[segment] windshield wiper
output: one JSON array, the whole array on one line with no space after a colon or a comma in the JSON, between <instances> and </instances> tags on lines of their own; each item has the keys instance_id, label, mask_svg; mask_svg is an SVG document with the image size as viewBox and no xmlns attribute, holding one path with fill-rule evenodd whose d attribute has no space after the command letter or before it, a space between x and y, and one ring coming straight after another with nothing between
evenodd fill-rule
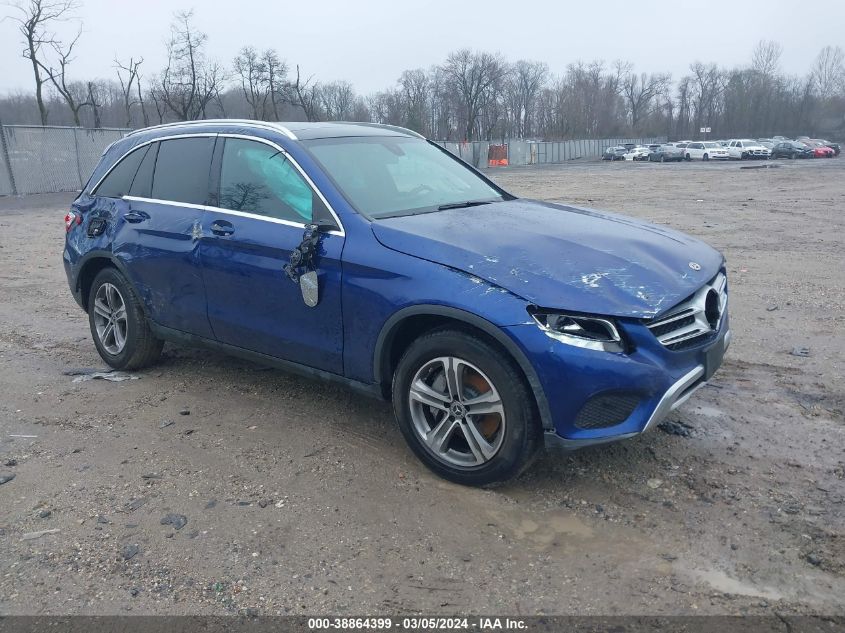
<instances>
[{"instance_id":1,"label":"windshield wiper","mask_svg":"<svg viewBox=\"0 0 845 633\"><path fill-rule=\"evenodd\" d=\"M454 203L445 204L438 206L438 210L445 210L463 208L478 206L488 204L490 204L490 201L484 201L480 200L478 201L470 201Z\"/></svg>"}]
</instances>

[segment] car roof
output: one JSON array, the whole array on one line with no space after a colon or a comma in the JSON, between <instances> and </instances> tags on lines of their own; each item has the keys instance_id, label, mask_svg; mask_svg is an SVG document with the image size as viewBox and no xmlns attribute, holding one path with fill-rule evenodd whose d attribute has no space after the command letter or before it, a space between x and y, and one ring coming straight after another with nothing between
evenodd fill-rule
<instances>
[{"instance_id":1,"label":"car roof","mask_svg":"<svg viewBox=\"0 0 845 633\"><path fill-rule=\"evenodd\" d=\"M169 134L187 133L203 131L221 131L233 128L241 129L251 128L277 132L293 140L305 140L323 138L374 136L401 136L417 138L425 138L411 130L397 126L358 122L270 122L242 119L207 119L205 120L173 122L132 131L126 136L131 136L143 133L152 136L157 135L158 131Z\"/></svg>"}]
</instances>

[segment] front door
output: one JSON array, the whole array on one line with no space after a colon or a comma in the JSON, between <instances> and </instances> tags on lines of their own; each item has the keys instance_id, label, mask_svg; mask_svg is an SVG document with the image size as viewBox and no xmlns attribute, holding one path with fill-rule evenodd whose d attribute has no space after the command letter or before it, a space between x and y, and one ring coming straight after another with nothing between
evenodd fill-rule
<instances>
[{"instance_id":1,"label":"front door","mask_svg":"<svg viewBox=\"0 0 845 633\"><path fill-rule=\"evenodd\" d=\"M265 141L231 137L226 139L215 159L215 172L219 174L216 207L207 209L203 217L200 253L208 302L208 314L214 335L220 342L338 374L342 373L343 335L341 305L341 256L344 240L341 229L323 234L315 263L319 281L319 303L313 308L304 303L299 285L288 278L283 269L292 251L301 243L306 223L333 218L324 201L305 179L297 167L278 146Z\"/></svg>"}]
</instances>

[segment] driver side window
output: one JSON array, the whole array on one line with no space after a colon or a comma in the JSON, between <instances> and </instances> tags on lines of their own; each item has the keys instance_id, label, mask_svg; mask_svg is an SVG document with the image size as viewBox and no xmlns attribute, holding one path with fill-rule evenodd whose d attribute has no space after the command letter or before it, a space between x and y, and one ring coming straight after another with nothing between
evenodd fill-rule
<instances>
[{"instance_id":1,"label":"driver side window","mask_svg":"<svg viewBox=\"0 0 845 633\"><path fill-rule=\"evenodd\" d=\"M282 152L269 145L256 141L232 138L226 138L221 165L219 207L226 209L245 212L304 224L312 222L314 202L316 197L310 186Z\"/></svg>"}]
</instances>

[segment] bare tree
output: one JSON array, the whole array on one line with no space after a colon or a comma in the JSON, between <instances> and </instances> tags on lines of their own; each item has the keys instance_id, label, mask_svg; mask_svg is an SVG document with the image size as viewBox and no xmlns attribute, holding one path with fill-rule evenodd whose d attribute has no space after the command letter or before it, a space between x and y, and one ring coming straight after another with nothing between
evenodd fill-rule
<instances>
[{"instance_id":1,"label":"bare tree","mask_svg":"<svg viewBox=\"0 0 845 633\"><path fill-rule=\"evenodd\" d=\"M207 41L207 34L194 30L192 22L193 11L177 13L171 26L171 37L167 45L168 58L166 67L162 72L157 85L158 96L169 111L179 120L194 120L205 116L207 105L219 94L220 84L226 76L219 64L207 62L204 52Z\"/></svg>"},{"instance_id":2,"label":"bare tree","mask_svg":"<svg viewBox=\"0 0 845 633\"><path fill-rule=\"evenodd\" d=\"M71 112L76 126L81 126L79 113L81 108L92 105L87 99L87 86L78 82L69 82L68 77L68 68L72 60L73 49L81 36L81 29L66 48L61 41L54 38L49 44L57 56L58 70L39 59L37 64L49 79L59 94L65 101Z\"/></svg>"},{"instance_id":3,"label":"bare tree","mask_svg":"<svg viewBox=\"0 0 845 633\"><path fill-rule=\"evenodd\" d=\"M353 120L353 111L356 105L356 95L352 84L346 81L336 81L325 84L319 86L319 95L327 120Z\"/></svg>"},{"instance_id":4,"label":"bare tree","mask_svg":"<svg viewBox=\"0 0 845 633\"><path fill-rule=\"evenodd\" d=\"M51 46L58 41L51 29L55 23L72 19L73 13L79 6L75 0L22 0L10 6L17 12L9 17L18 25L19 32L23 37L24 48L21 55L30 61L35 83L35 95L42 125L47 125L48 113L43 96L43 88L48 78L43 72L42 60L45 46Z\"/></svg>"},{"instance_id":5,"label":"bare tree","mask_svg":"<svg viewBox=\"0 0 845 633\"><path fill-rule=\"evenodd\" d=\"M131 109L133 105L140 104L143 111L143 102L140 87L140 76L139 69L144 60L140 58L136 61L132 56L127 63L123 63L116 59L114 60L117 74L123 98L123 102L125 115L125 127L131 127ZM133 84L137 84L137 102L133 94Z\"/></svg>"},{"instance_id":6,"label":"bare tree","mask_svg":"<svg viewBox=\"0 0 845 633\"><path fill-rule=\"evenodd\" d=\"M752 54L752 69L761 75L769 77L773 76L777 73L781 56L783 51L783 47L775 41L762 40L757 43Z\"/></svg>"},{"instance_id":7,"label":"bare tree","mask_svg":"<svg viewBox=\"0 0 845 633\"><path fill-rule=\"evenodd\" d=\"M240 79L241 88L244 98L251 108L253 119L263 119L267 99L269 95L267 75L267 68L263 59L252 46L245 46L235 58L233 65L236 73Z\"/></svg>"},{"instance_id":8,"label":"bare tree","mask_svg":"<svg viewBox=\"0 0 845 633\"><path fill-rule=\"evenodd\" d=\"M307 121L320 121L320 100L319 91L316 85L312 83L313 76L303 81L301 77L299 64L296 64L296 78L290 87L295 99L295 103L301 107L306 117Z\"/></svg>"},{"instance_id":9,"label":"bare tree","mask_svg":"<svg viewBox=\"0 0 845 633\"><path fill-rule=\"evenodd\" d=\"M506 97L514 123L513 133L520 138L531 135L533 114L536 107L536 101L540 91L545 84L548 74L548 65L542 62L519 60L512 67L505 86Z\"/></svg>"},{"instance_id":10,"label":"bare tree","mask_svg":"<svg viewBox=\"0 0 845 633\"><path fill-rule=\"evenodd\" d=\"M273 49L266 49L260 58L265 70L266 86L272 112L273 120L279 121L279 106L285 101L285 84L288 71L288 66L279 56L277 52Z\"/></svg>"},{"instance_id":11,"label":"bare tree","mask_svg":"<svg viewBox=\"0 0 845 633\"><path fill-rule=\"evenodd\" d=\"M462 49L449 55L443 67L443 71L452 84L454 88L460 96L465 115L464 140L472 140L477 126L482 107L493 87L502 77L505 72L505 64L499 55L485 52L474 52L468 49Z\"/></svg>"},{"instance_id":12,"label":"bare tree","mask_svg":"<svg viewBox=\"0 0 845 633\"><path fill-rule=\"evenodd\" d=\"M405 70L400 77L398 82L401 89L400 99L403 103L405 112L402 123L409 128L424 134L427 132L427 112L428 96L430 89L429 78L423 69Z\"/></svg>"},{"instance_id":13,"label":"bare tree","mask_svg":"<svg viewBox=\"0 0 845 633\"><path fill-rule=\"evenodd\" d=\"M814 85L818 95L825 99L829 98L838 92L845 92L845 56L841 47L826 46L821 50L814 63L811 74Z\"/></svg>"},{"instance_id":14,"label":"bare tree","mask_svg":"<svg viewBox=\"0 0 845 633\"><path fill-rule=\"evenodd\" d=\"M625 99L631 122L631 126L635 131L638 127L641 119L649 110L659 95L664 94L671 80L670 75L658 73L649 74L645 73L635 74L632 69L628 69L622 81L622 92Z\"/></svg>"},{"instance_id":15,"label":"bare tree","mask_svg":"<svg viewBox=\"0 0 845 633\"><path fill-rule=\"evenodd\" d=\"M96 130L102 127L101 114L102 105L101 98L102 87L92 80L87 83L87 99L88 105L92 108L94 121L93 125Z\"/></svg>"}]
</instances>

